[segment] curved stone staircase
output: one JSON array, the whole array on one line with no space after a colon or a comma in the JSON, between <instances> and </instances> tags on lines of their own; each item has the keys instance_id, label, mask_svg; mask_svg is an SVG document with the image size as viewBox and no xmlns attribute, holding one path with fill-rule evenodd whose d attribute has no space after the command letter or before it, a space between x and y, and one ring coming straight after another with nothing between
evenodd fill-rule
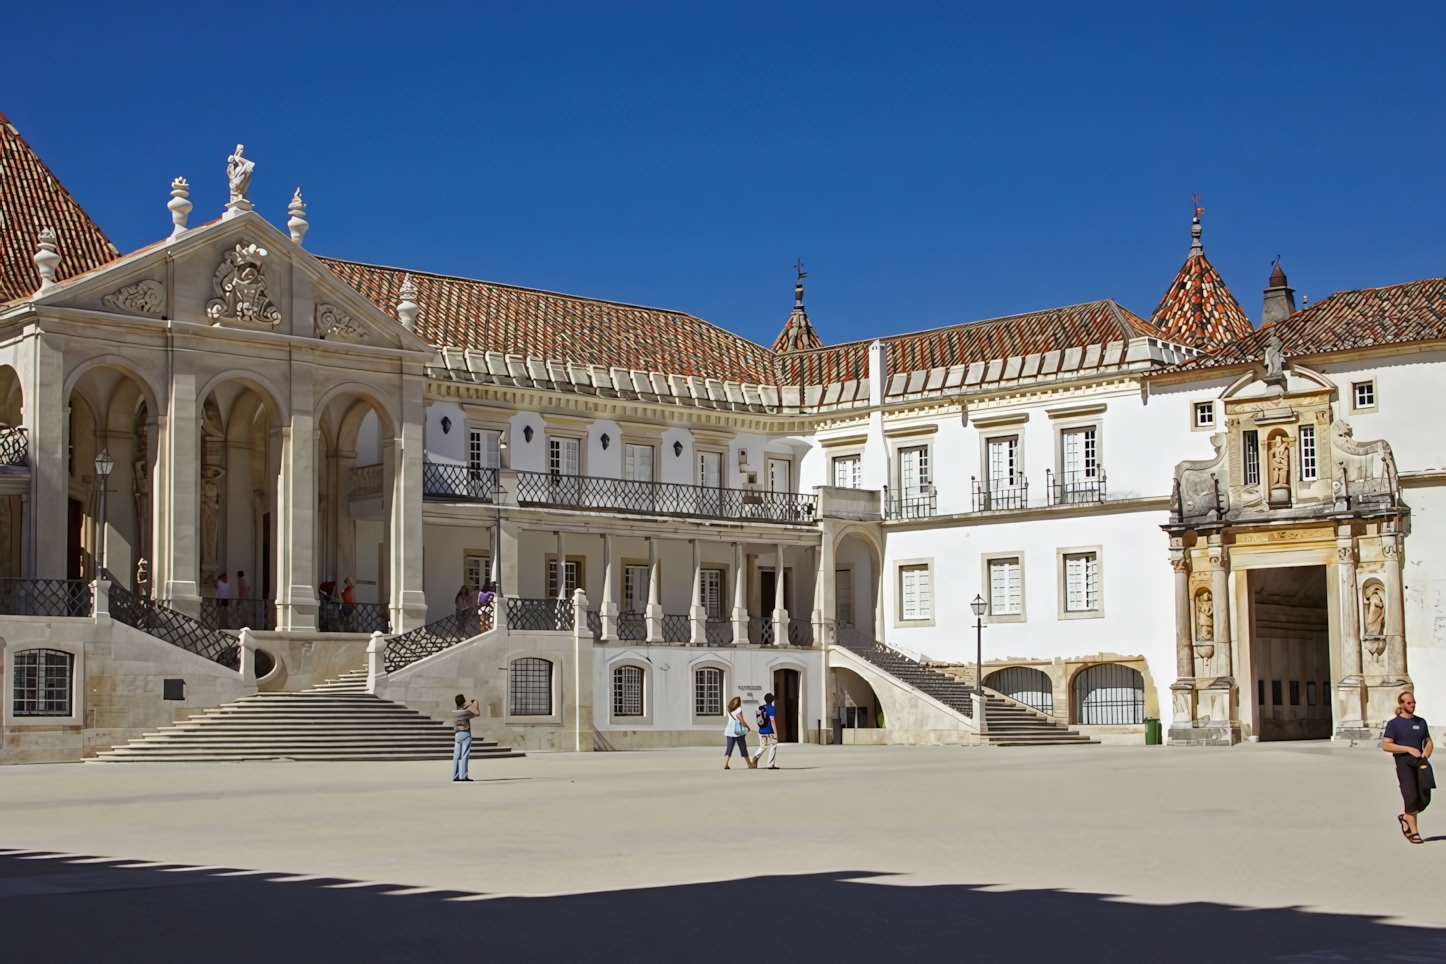
<instances>
[{"instance_id":1,"label":"curved stone staircase","mask_svg":"<svg viewBox=\"0 0 1446 964\"><path fill-rule=\"evenodd\" d=\"M366 691L366 671L355 671L300 692L264 692L206 710L190 718L97 754L97 762L180 762L451 760L454 741L451 725L431 719L405 705L380 698ZM525 755L492 742L473 739L471 759L519 757Z\"/></svg>"}]
</instances>

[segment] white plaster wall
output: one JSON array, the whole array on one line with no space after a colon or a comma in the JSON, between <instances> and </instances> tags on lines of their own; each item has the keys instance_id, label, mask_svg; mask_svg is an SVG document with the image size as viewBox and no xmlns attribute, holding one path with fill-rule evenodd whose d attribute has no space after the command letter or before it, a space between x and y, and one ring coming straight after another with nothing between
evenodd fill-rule
<instances>
[{"instance_id":1,"label":"white plaster wall","mask_svg":"<svg viewBox=\"0 0 1446 964\"><path fill-rule=\"evenodd\" d=\"M1430 415L1429 400L1439 397L1446 356L1446 352L1438 351L1322 366L1322 372L1339 386L1339 401L1334 407L1336 417L1345 419L1353 426L1355 440L1362 442L1383 439L1390 442L1399 470L1403 472L1446 467L1446 437L1440 430L1440 423ZM1377 385L1377 411L1353 411L1351 383L1375 378Z\"/></svg>"},{"instance_id":2,"label":"white plaster wall","mask_svg":"<svg viewBox=\"0 0 1446 964\"><path fill-rule=\"evenodd\" d=\"M467 419L459 403L447 401L437 401L428 405L425 424L425 457L427 461L444 464L467 464ZM364 420L358 443L358 464L366 464L361 455L362 439L366 436L368 420L376 422L375 413L368 413ZM444 417L450 419L450 430L444 433L441 422Z\"/></svg>"},{"instance_id":3,"label":"white plaster wall","mask_svg":"<svg viewBox=\"0 0 1446 964\"><path fill-rule=\"evenodd\" d=\"M1420 711L1432 725L1432 732L1438 740L1446 739L1446 487L1406 489L1403 497L1411 508L1410 534L1405 541L1404 562L1405 629L1407 644L1407 669L1415 686Z\"/></svg>"},{"instance_id":4,"label":"white plaster wall","mask_svg":"<svg viewBox=\"0 0 1446 964\"><path fill-rule=\"evenodd\" d=\"M356 464L360 466L381 463L381 429L379 419L375 411L368 411L363 418L358 430ZM437 432L440 437L440 425Z\"/></svg>"},{"instance_id":5,"label":"white plaster wall","mask_svg":"<svg viewBox=\"0 0 1446 964\"><path fill-rule=\"evenodd\" d=\"M511 418L507 437L508 449L505 463L513 470L541 472L547 470L547 452L545 424L540 415L530 412L521 412ZM524 429L530 426L534 430L531 443L526 441Z\"/></svg>"}]
</instances>

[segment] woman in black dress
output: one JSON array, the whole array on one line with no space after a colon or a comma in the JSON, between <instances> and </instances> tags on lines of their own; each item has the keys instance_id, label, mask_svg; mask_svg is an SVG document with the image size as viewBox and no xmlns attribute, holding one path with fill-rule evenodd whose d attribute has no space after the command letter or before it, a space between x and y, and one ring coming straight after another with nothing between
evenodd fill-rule
<instances>
[{"instance_id":1,"label":"woman in black dress","mask_svg":"<svg viewBox=\"0 0 1446 964\"><path fill-rule=\"evenodd\" d=\"M1398 817L1403 834L1413 845L1423 842L1418 830L1417 815L1430 804L1430 788L1422 786L1422 777L1431 773L1427 762L1434 748L1426 721L1415 714L1416 701L1412 692L1407 691L1398 695L1398 704L1395 718L1388 722L1384 730L1382 748L1394 756L1405 812Z\"/></svg>"}]
</instances>

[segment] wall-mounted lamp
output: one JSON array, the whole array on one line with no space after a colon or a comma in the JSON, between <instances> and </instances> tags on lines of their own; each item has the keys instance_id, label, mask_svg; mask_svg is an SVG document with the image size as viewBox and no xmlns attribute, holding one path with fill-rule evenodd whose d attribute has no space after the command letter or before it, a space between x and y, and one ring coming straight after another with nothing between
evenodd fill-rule
<instances>
[{"instance_id":1,"label":"wall-mounted lamp","mask_svg":"<svg viewBox=\"0 0 1446 964\"><path fill-rule=\"evenodd\" d=\"M748 454L746 449L740 448L738 451L738 463L740 467L744 466L748 464Z\"/></svg>"},{"instance_id":2,"label":"wall-mounted lamp","mask_svg":"<svg viewBox=\"0 0 1446 964\"><path fill-rule=\"evenodd\" d=\"M440 424L444 435L449 433L452 423L451 419L447 416L443 416L440 421Z\"/></svg>"},{"instance_id":3,"label":"wall-mounted lamp","mask_svg":"<svg viewBox=\"0 0 1446 964\"><path fill-rule=\"evenodd\" d=\"M673 449L675 453L675 457L681 457L684 449L683 443L680 441L675 441L673 444Z\"/></svg>"},{"instance_id":4,"label":"wall-mounted lamp","mask_svg":"<svg viewBox=\"0 0 1446 964\"><path fill-rule=\"evenodd\" d=\"M530 444L534 434L534 429L529 425L524 427L523 433L525 441Z\"/></svg>"},{"instance_id":5,"label":"wall-mounted lamp","mask_svg":"<svg viewBox=\"0 0 1446 964\"><path fill-rule=\"evenodd\" d=\"M607 433L603 433L600 439L601 445L604 450L607 450L610 444L611 439Z\"/></svg>"}]
</instances>

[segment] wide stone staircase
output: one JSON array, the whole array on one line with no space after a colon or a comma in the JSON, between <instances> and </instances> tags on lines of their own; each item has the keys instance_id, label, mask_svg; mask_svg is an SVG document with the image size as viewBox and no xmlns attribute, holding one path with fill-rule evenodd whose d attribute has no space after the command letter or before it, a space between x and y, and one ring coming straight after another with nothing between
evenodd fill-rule
<instances>
[{"instance_id":1,"label":"wide stone staircase","mask_svg":"<svg viewBox=\"0 0 1446 964\"><path fill-rule=\"evenodd\" d=\"M405 705L380 698L366 691L366 672L357 670L300 692L263 692L203 712L97 755L97 762L175 762L451 760L454 741L451 725L431 719ZM473 739L471 760L524 756L492 742Z\"/></svg>"},{"instance_id":2,"label":"wide stone staircase","mask_svg":"<svg viewBox=\"0 0 1446 964\"><path fill-rule=\"evenodd\" d=\"M985 740L990 744L1003 747L1078 744L1096 744L1100 742L1050 719L1027 705L995 694L986 688L984 709L986 724Z\"/></svg>"}]
</instances>

